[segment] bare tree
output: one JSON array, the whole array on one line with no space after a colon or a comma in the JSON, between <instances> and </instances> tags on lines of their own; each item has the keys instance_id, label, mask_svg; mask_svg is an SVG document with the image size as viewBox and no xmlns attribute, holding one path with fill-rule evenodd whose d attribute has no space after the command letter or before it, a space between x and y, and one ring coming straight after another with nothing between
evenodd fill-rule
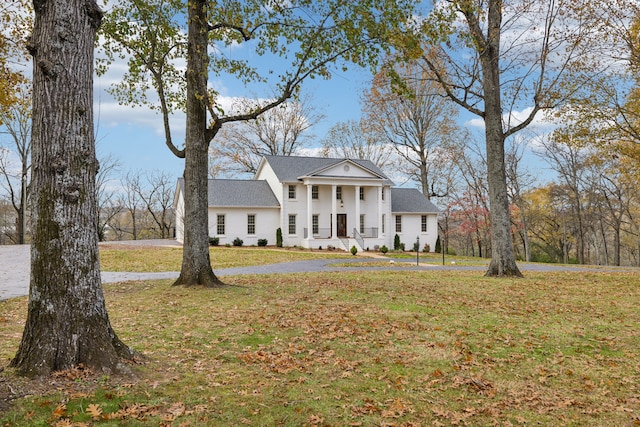
<instances>
[{"instance_id":1,"label":"bare tree","mask_svg":"<svg viewBox=\"0 0 640 427\"><path fill-rule=\"evenodd\" d=\"M390 168L393 163L393 156L394 148L389 144L382 143L382 136L375 132L365 119L358 121L339 122L330 129L322 142L322 152L325 157L331 157L361 159L365 159L371 161L383 170Z\"/></svg>"},{"instance_id":2,"label":"bare tree","mask_svg":"<svg viewBox=\"0 0 640 427\"><path fill-rule=\"evenodd\" d=\"M31 97L30 90L25 86L21 86L18 91L19 98L6 109L0 109L0 123L3 123L11 142L5 146L0 145L0 173L3 178L3 187L7 190L9 198L17 216L15 242L23 245L26 241L28 206L30 187L31 155Z\"/></svg>"},{"instance_id":3,"label":"bare tree","mask_svg":"<svg viewBox=\"0 0 640 427\"><path fill-rule=\"evenodd\" d=\"M118 223L122 234L129 234L133 240L138 240L140 229L140 224L142 217L141 211L145 209L143 199L141 195L143 191L142 175L140 171L130 171L121 179L122 191L119 196L119 200L118 204L122 209L120 214L123 218L119 219ZM129 221L123 221L124 218L128 218Z\"/></svg>"},{"instance_id":4,"label":"bare tree","mask_svg":"<svg viewBox=\"0 0 640 427\"><path fill-rule=\"evenodd\" d=\"M586 237L586 219L585 194L585 175L587 172L586 166L588 159L588 154L586 150L569 143L565 144L556 139L549 138L541 142L543 150L540 155L558 175L563 185L567 190L568 200L573 216L575 226L574 235L576 239L576 248L578 261L581 265L585 263Z\"/></svg>"},{"instance_id":5,"label":"bare tree","mask_svg":"<svg viewBox=\"0 0 640 427\"><path fill-rule=\"evenodd\" d=\"M118 190L113 184L113 174L119 171L120 163L114 156L110 154L100 160L100 165L98 173L96 177L97 200L98 220L98 230L99 240L102 241L106 239L106 230L112 218L120 212L121 207L117 202L117 194Z\"/></svg>"},{"instance_id":6,"label":"bare tree","mask_svg":"<svg viewBox=\"0 0 640 427\"><path fill-rule=\"evenodd\" d=\"M318 112L311 96L302 96L297 99L285 102L261 115L253 120L231 123L220 130L219 138L221 142L216 145L211 144L216 156L223 156L235 171L242 173L255 173L263 156L270 155L290 156L299 152L315 136L310 133L310 129L324 118L324 114ZM240 110L250 110L252 105L246 100L240 103Z\"/></svg>"},{"instance_id":7,"label":"bare tree","mask_svg":"<svg viewBox=\"0 0 640 427\"><path fill-rule=\"evenodd\" d=\"M174 217L172 208L175 186L175 180L169 173L156 170L146 174L146 186L142 187L138 186L135 188L146 209L157 229L161 238L167 238L171 237ZM152 235L157 235L157 233L152 233Z\"/></svg>"},{"instance_id":8,"label":"bare tree","mask_svg":"<svg viewBox=\"0 0 640 427\"><path fill-rule=\"evenodd\" d=\"M511 202L517 207L519 211L521 227L519 233L524 249L524 258L528 263L531 259L531 254L529 238L527 211L526 203L522 196L523 194L535 181L534 177L522 166L522 161L526 145L524 139L514 138L507 148L505 155L507 186Z\"/></svg>"},{"instance_id":9,"label":"bare tree","mask_svg":"<svg viewBox=\"0 0 640 427\"><path fill-rule=\"evenodd\" d=\"M455 121L457 110L452 102L444 94L440 86L426 78L422 69L413 63L407 63L392 70L384 69L374 77L371 90L364 95L364 108L367 125L381 137L380 142L394 147L397 153L408 167L402 168L403 172L418 184L424 195L430 198L436 185L444 188L442 195L448 192L450 183L445 178L442 167L448 164L442 161L446 154L446 147L452 144L459 132ZM403 81L403 85L399 88L393 85L398 75Z\"/></svg>"}]
</instances>

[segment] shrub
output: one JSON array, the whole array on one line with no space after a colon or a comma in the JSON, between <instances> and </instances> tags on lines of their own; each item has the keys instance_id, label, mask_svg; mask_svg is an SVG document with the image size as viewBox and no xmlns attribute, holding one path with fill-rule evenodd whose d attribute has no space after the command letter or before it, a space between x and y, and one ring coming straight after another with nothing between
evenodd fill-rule
<instances>
[{"instance_id":1,"label":"shrub","mask_svg":"<svg viewBox=\"0 0 640 427\"><path fill-rule=\"evenodd\" d=\"M209 245L212 246L218 246L219 244L219 237L209 237Z\"/></svg>"},{"instance_id":2,"label":"shrub","mask_svg":"<svg viewBox=\"0 0 640 427\"><path fill-rule=\"evenodd\" d=\"M436 241L435 248L435 252L437 253L441 253L441 242L440 237L439 235Z\"/></svg>"},{"instance_id":3,"label":"shrub","mask_svg":"<svg viewBox=\"0 0 640 427\"><path fill-rule=\"evenodd\" d=\"M398 234L395 234L394 241L394 250L399 250L400 248L401 243L400 242L400 238Z\"/></svg>"},{"instance_id":4,"label":"shrub","mask_svg":"<svg viewBox=\"0 0 640 427\"><path fill-rule=\"evenodd\" d=\"M268 240L266 239L258 239L257 244L259 247L263 247L267 246L268 242Z\"/></svg>"},{"instance_id":5,"label":"shrub","mask_svg":"<svg viewBox=\"0 0 640 427\"><path fill-rule=\"evenodd\" d=\"M418 242L414 242L413 247L413 252L418 252L419 250L419 244Z\"/></svg>"},{"instance_id":6,"label":"shrub","mask_svg":"<svg viewBox=\"0 0 640 427\"><path fill-rule=\"evenodd\" d=\"M350 251L352 254L353 255L357 255L355 254L359 251L358 250L355 245L353 245Z\"/></svg>"},{"instance_id":7,"label":"shrub","mask_svg":"<svg viewBox=\"0 0 640 427\"><path fill-rule=\"evenodd\" d=\"M380 251L384 254L386 254L388 251L388 247L387 249L386 245L382 245L384 246L380 247Z\"/></svg>"},{"instance_id":8,"label":"shrub","mask_svg":"<svg viewBox=\"0 0 640 427\"><path fill-rule=\"evenodd\" d=\"M425 244L423 250L423 252L427 253L431 252L431 249L429 244Z\"/></svg>"},{"instance_id":9,"label":"shrub","mask_svg":"<svg viewBox=\"0 0 640 427\"><path fill-rule=\"evenodd\" d=\"M243 245L243 240L242 240L238 237L237 237L232 241L233 246L237 246L239 247Z\"/></svg>"},{"instance_id":10,"label":"shrub","mask_svg":"<svg viewBox=\"0 0 640 427\"><path fill-rule=\"evenodd\" d=\"M276 231L276 246L278 247L282 247L283 245L282 231L279 227Z\"/></svg>"},{"instance_id":11,"label":"shrub","mask_svg":"<svg viewBox=\"0 0 640 427\"><path fill-rule=\"evenodd\" d=\"M405 243L400 243L399 247L400 245L399 249L403 252L405 251Z\"/></svg>"}]
</instances>

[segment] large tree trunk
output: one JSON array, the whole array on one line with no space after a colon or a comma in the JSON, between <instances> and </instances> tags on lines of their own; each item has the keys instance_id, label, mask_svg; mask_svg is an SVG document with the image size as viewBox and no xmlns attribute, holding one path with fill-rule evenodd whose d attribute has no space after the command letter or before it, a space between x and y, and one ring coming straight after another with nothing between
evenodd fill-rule
<instances>
[{"instance_id":1,"label":"large tree trunk","mask_svg":"<svg viewBox=\"0 0 640 427\"><path fill-rule=\"evenodd\" d=\"M208 158L207 115L206 103L208 59L207 55L208 37L207 39L206 0L189 0L188 5L188 47L187 98L186 115L187 119L185 144L184 201L184 240L181 273L174 285L185 285L218 286L223 284L215 275L211 267L209 252L208 211Z\"/></svg>"},{"instance_id":2,"label":"large tree trunk","mask_svg":"<svg viewBox=\"0 0 640 427\"><path fill-rule=\"evenodd\" d=\"M485 109L485 126L491 229L491 243L492 259L485 276L512 276L521 277L522 275L516 264L511 231L508 194L506 182L505 149L505 138L502 126L501 92L500 73L499 67L500 61L501 1L494 1L489 3L489 13L487 27L488 35L485 48L481 53L482 76L483 82Z\"/></svg>"},{"instance_id":3,"label":"large tree trunk","mask_svg":"<svg viewBox=\"0 0 640 427\"><path fill-rule=\"evenodd\" d=\"M133 357L132 351L119 340L110 325L101 285L96 224L97 215L95 181L98 166L93 133L93 45L102 14L94 0L34 0L35 14L34 32L29 46L34 58L33 125L32 139L33 155L33 240L31 252L31 277L27 319L19 349L11 364L26 376L41 376L57 370L68 369L80 363L103 372L125 371L120 357Z\"/></svg>"}]
</instances>

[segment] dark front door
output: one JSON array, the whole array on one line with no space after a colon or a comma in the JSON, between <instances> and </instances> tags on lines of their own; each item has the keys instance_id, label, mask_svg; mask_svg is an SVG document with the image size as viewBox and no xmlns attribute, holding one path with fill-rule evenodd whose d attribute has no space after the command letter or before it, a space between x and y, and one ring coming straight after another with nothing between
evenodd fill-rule
<instances>
[{"instance_id":1,"label":"dark front door","mask_svg":"<svg viewBox=\"0 0 640 427\"><path fill-rule=\"evenodd\" d=\"M347 235L347 215L345 214L337 214L337 233L338 237L346 237Z\"/></svg>"}]
</instances>

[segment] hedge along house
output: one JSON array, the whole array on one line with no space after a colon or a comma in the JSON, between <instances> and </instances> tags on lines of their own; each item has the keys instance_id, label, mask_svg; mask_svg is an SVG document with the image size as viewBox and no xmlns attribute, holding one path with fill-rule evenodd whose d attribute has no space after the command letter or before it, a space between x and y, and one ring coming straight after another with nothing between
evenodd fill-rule
<instances>
[{"instance_id":1,"label":"hedge along house","mask_svg":"<svg viewBox=\"0 0 640 427\"><path fill-rule=\"evenodd\" d=\"M355 245L360 251L384 245L392 249L396 233L408 249L420 237L421 246L428 244L434 250L438 232L437 219L438 209L417 189L392 188L393 182L374 164L367 160L285 156L264 156L252 180L209 179L209 235L219 238L219 244L230 244L238 237L246 245L256 245L259 239L266 239L270 245L276 244L276 229L281 228L284 246L299 246L307 248L333 247L348 250ZM176 239L183 241L183 220L184 216L183 195L184 181L179 178L174 203L176 211Z\"/></svg>"}]
</instances>

